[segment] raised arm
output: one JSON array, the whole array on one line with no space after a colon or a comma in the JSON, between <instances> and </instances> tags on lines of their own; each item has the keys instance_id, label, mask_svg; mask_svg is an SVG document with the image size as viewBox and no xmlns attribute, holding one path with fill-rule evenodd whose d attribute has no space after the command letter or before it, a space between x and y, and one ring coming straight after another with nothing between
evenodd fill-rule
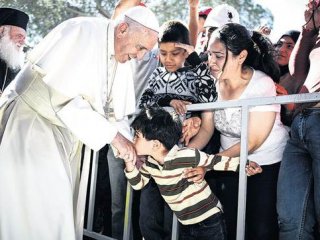
<instances>
[{"instance_id":1,"label":"raised arm","mask_svg":"<svg viewBox=\"0 0 320 240\"><path fill-rule=\"evenodd\" d=\"M189 4L189 32L190 44L195 47L196 46L198 31L198 8L200 0L188 0Z\"/></svg>"},{"instance_id":2,"label":"raised arm","mask_svg":"<svg viewBox=\"0 0 320 240\"><path fill-rule=\"evenodd\" d=\"M130 8L137 6L141 3L141 0L121 0L116 3L116 4L114 12L111 18L112 19L114 19L122 13Z\"/></svg>"},{"instance_id":3,"label":"raised arm","mask_svg":"<svg viewBox=\"0 0 320 240\"><path fill-rule=\"evenodd\" d=\"M305 24L302 28L302 30L298 40L291 54L289 63L289 67L290 73L297 82L297 84L302 85L306 78L309 70L310 65L309 58L309 54L313 47L315 43L317 34L313 27L313 20L309 21L311 18L312 11L312 7L309 2L305 11Z\"/></svg>"}]
</instances>

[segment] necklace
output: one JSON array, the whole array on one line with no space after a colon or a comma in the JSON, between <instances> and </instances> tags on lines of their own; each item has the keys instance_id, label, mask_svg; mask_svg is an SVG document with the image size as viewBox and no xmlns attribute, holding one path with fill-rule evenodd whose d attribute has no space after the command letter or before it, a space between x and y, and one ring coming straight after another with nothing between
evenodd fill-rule
<instances>
[{"instance_id":1,"label":"necklace","mask_svg":"<svg viewBox=\"0 0 320 240\"><path fill-rule=\"evenodd\" d=\"M115 78L116 71L117 67L117 60L115 63L112 70L112 73L110 81L109 81L109 65L110 61L109 54L109 48L108 44L109 40L109 34L110 24L109 22L107 29L107 73L106 92L106 101L104 107L104 111L106 115L107 118L114 117L114 110L112 106L111 105L113 99L112 96L112 91ZM110 86L109 87L109 82L110 82Z\"/></svg>"}]
</instances>

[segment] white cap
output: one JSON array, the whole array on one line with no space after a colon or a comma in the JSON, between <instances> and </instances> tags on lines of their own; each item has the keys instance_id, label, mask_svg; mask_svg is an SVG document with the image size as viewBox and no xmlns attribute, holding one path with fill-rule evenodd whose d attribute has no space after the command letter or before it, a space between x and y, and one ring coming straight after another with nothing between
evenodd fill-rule
<instances>
[{"instance_id":1,"label":"white cap","mask_svg":"<svg viewBox=\"0 0 320 240\"><path fill-rule=\"evenodd\" d=\"M159 32L159 24L157 19L155 15L151 10L146 7L140 6L136 6L132 8L131 8L123 14L127 17L128 17L142 25L148 28L157 32Z\"/></svg>"},{"instance_id":2,"label":"white cap","mask_svg":"<svg viewBox=\"0 0 320 240\"><path fill-rule=\"evenodd\" d=\"M213 8L213 9L208 15L204 24L204 27L220 27L228 23L240 23L239 14L235 8L227 4L222 4Z\"/></svg>"}]
</instances>

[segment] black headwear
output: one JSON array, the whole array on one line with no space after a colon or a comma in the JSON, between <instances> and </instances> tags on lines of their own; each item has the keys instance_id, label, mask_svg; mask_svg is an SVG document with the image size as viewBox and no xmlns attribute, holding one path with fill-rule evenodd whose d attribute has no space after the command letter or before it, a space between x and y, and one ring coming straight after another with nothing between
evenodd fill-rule
<instances>
[{"instance_id":1,"label":"black headwear","mask_svg":"<svg viewBox=\"0 0 320 240\"><path fill-rule=\"evenodd\" d=\"M23 28L25 31L29 20L29 16L25 13L19 10L11 8L0 8L0 26L4 25L8 25L15 26L22 28Z\"/></svg>"},{"instance_id":2,"label":"black headwear","mask_svg":"<svg viewBox=\"0 0 320 240\"><path fill-rule=\"evenodd\" d=\"M287 32L282 35L279 39L280 39L285 36L288 36L289 37L296 43L300 34L300 32L295 30L291 30Z\"/></svg>"}]
</instances>

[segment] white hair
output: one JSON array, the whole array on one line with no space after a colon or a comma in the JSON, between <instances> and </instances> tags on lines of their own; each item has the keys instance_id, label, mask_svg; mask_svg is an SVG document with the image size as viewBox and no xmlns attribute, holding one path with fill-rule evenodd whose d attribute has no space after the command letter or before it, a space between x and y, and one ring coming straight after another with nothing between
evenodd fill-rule
<instances>
[{"instance_id":1,"label":"white hair","mask_svg":"<svg viewBox=\"0 0 320 240\"><path fill-rule=\"evenodd\" d=\"M3 26L3 30L1 34L0 35L0 58L4 61L5 61L9 68L13 69L14 70L20 69L23 65L24 63L25 55L23 51L23 48L20 48L11 40L10 35L11 27L9 26Z\"/></svg>"}]
</instances>

